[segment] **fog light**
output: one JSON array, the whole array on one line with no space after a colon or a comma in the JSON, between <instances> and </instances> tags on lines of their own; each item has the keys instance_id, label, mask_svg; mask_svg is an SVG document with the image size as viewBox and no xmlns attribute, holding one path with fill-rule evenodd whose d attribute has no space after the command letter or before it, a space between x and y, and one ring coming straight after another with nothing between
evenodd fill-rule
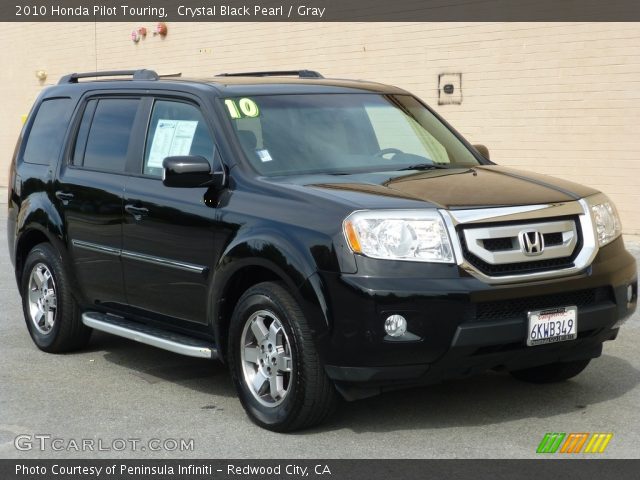
<instances>
[{"instance_id":1,"label":"fog light","mask_svg":"<svg viewBox=\"0 0 640 480\"><path fill-rule=\"evenodd\" d=\"M632 300L633 296L633 287L632 285L628 285L627 290L627 301L629 304Z\"/></svg>"},{"instance_id":2,"label":"fog light","mask_svg":"<svg viewBox=\"0 0 640 480\"><path fill-rule=\"evenodd\" d=\"M405 334L407 327L407 321L403 316L395 314L388 317L385 321L384 326L386 333L390 336L395 337L399 337Z\"/></svg>"}]
</instances>

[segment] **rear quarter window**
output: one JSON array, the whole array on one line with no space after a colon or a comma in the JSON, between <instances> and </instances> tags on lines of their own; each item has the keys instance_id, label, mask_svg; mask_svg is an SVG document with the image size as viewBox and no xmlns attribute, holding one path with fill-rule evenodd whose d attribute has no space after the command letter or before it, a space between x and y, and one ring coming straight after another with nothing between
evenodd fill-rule
<instances>
[{"instance_id":1,"label":"rear quarter window","mask_svg":"<svg viewBox=\"0 0 640 480\"><path fill-rule=\"evenodd\" d=\"M54 98L45 100L41 103L35 114L35 118L33 122L27 137L23 155L23 161L27 163L45 165L50 165L55 164L60 154L63 144L65 135L71 114L72 106L72 101L68 98Z\"/></svg>"}]
</instances>

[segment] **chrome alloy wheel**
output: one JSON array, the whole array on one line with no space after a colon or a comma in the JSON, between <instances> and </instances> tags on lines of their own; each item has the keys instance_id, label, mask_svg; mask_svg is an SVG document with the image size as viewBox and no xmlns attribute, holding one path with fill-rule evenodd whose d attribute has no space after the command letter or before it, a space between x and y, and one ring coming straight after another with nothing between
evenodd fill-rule
<instances>
[{"instance_id":1,"label":"chrome alloy wheel","mask_svg":"<svg viewBox=\"0 0 640 480\"><path fill-rule=\"evenodd\" d=\"M52 273L46 265L42 263L37 263L31 271L28 288L28 307L30 319L38 332L46 335L51 331L55 323L57 311L57 297L56 288Z\"/></svg>"},{"instance_id":2,"label":"chrome alloy wheel","mask_svg":"<svg viewBox=\"0 0 640 480\"><path fill-rule=\"evenodd\" d=\"M244 380L248 388L256 399L263 405L269 407L274 407L282 403L291 388L292 383L293 363L290 342L281 322L274 313L266 310L261 310L252 314L246 322L241 337L241 361Z\"/></svg>"}]
</instances>

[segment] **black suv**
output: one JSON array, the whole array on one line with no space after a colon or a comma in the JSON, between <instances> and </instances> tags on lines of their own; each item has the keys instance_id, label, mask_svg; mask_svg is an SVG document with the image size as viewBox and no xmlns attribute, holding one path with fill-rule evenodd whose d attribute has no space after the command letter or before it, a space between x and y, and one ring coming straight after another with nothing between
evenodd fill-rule
<instances>
[{"instance_id":1,"label":"black suv","mask_svg":"<svg viewBox=\"0 0 640 480\"><path fill-rule=\"evenodd\" d=\"M340 396L352 400L395 389L469 375L488 369L502 369L527 382L549 382L572 378L602 353L602 342L616 338L621 324L637 307L636 261L625 249L616 208L602 193L579 184L494 165L485 146L472 146L430 108L405 90L375 83L326 79L314 71L230 73L202 81L162 78L150 70L71 74L41 93L24 127L11 165L8 224L9 246L29 332L37 347L48 352L65 352L85 346L93 328L189 356L220 359L228 364L241 401L253 422L271 430L288 431L318 424L330 414Z\"/></svg>"}]
</instances>

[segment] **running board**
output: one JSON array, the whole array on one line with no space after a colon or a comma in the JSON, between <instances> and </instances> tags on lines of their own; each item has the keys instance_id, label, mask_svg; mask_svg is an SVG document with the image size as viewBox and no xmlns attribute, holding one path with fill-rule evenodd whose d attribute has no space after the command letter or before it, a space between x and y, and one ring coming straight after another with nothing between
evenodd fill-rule
<instances>
[{"instance_id":1,"label":"running board","mask_svg":"<svg viewBox=\"0 0 640 480\"><path fill-rule=\"evenodd\" d=\"M176 353L188 356L211 359L217 358L217 350L213 344L206 341L128 320L118 316L104 314L97 312L87 312L82 315L82 322L88 327L129 339Z\"/></svg>"}]
</instances>

